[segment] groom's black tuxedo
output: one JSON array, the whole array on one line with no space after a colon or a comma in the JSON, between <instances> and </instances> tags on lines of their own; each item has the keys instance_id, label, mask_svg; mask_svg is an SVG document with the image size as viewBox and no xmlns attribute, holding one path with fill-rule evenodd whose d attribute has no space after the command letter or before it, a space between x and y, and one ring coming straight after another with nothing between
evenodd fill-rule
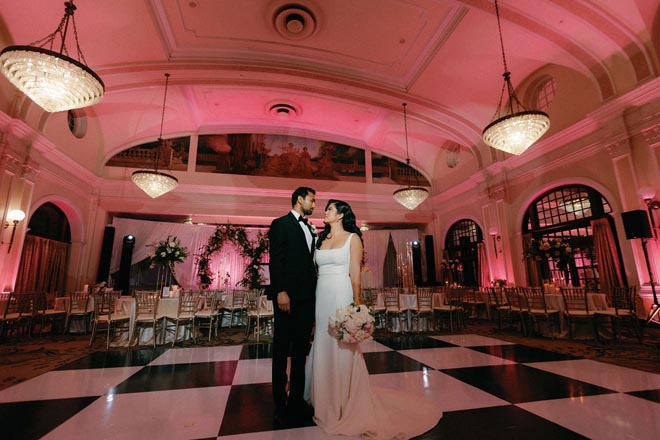
<instances>
[{"instance_id":1,"label":"groom's black tuxedo","mask_svg":"<svg viewBox=\"0 0 660 440\"><path fill-rule=\"evenodd\" d=\"M314 239L312 243L312 250L308 247L305 235L300 223L290 211L288 214L274 220L271 225L269 233L270 247L270 278L269 299L276 301L277 293L285 290L292 300L308 300L314 298L317 276L313 258Z\"/></svg>"},{"instance_id":2,"label":"groom's black tuxedo","mask_svg":"<svg viewBox=\"0 0 660 440\"><path fill-rule=\"evenodd\" d=\"M272 380L273 395L276 414L281 417L287 412L289 417L295 417L301 411L305 410L303 395L305 376L304 371L306 357L308 353L315 312L315 292L317 275L313 257L314 239L310 250L300 223L292 212L287 214L274 220L271 224L269 232L270 248L270 286L267 294L274 304L275 322L273 345ZM285 291L290 299L290 314L280 310L277 304L278 293ZM287 376L286 371L289 352L291 356L291 371L289 379L289 395L287 400L286 390Z\"/></svg>"}]
</instances>

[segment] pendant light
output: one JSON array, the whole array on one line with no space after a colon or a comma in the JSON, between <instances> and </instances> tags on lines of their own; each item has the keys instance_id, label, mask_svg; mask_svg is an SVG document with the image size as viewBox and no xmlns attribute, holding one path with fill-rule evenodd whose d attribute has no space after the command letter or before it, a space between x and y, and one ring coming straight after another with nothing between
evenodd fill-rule
<instances>
[{"instance_id":1,"label":"pendant light","mask_svg":"<svg viewBox=\"0 0 660 440\"><path fill-rule=\"evenodd\" d=\"M410 162L408 144L407 114L406 109L407 103L403 103L404 125L406 149L406 163L409 169L408 172L408 184L406 187L396 190L393 194L394 199L400 204L410 210L414 210L418 206L429 196L428 190L422 187L412 186L411 181L412 168L410 166Z\"/></svg>"},{"instance_id":2,"label":"pendant light","mask_svg":"<svg viewBox=\"0 0 660 440\"><path fill-rule=\"evenodd\" d=\"M77 30L74 15L76 8L72 0L65 2L65 14L56 30L47 36L26 46L9 46L0 51L0 71L17 88L47 112L55 112L81 108L98 103L104 95L104 84L98 75L88 67L79 45ZM76 45L77 59L69 57L65 40L66 40L69 23L71 21ZM52 50L58 36L62 39L59 52Z\"/></svg>"},{"instance_id":3,"label":"pendant light","mask_svg":"<svg viewBox=\"0 0 660 440\"><path fill-rule=\"evenodd\" d=\"M511 75L507 66L502 35L498 4L498 0L494 0L504 67L503 77L504 81L499 103L493 121L484 128L482 135L484 142L491 147L516 155L521 154L538 140L548 129L550 125L550 120L548 115L542 111L526 109L519 100L516 95L510 79ZM502 103L505 88L508 95L508 105L503 108Z\"/></svg>"},{"instance_id":4,"label":"pendant light","mask_svg":"<svg viewBox=\"0 0 660 440\"><path fill-rule=\"evenodd\" d=\"M161 150L165 144L162 138L166 101L170 73L165 73L165 88L161 118L160 132L157 144L153 170L141 170L133 172L132 177L132 181L143 191L152 198L156 198L172 190L178 186L178 180L172 175L164 173L158 171L158 167Z\"/></svg>"}]
</instances>

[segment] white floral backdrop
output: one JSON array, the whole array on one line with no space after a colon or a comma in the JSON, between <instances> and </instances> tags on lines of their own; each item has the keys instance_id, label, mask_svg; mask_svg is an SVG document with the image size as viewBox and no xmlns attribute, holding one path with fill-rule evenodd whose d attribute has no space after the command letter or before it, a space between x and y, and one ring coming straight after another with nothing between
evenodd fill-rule
<instances>
[{"instance_id":1,"label":"white floral backdrop","mask_svg":"<svg viewBox=\"0 0 660 440\"><path fill-rule=\"evenodd\" d=\"M149 256L153 249L149 245L171 236L178 236L182 246L188 248L190 255L184 262L175 266L176 278L183 289L198 289L194 254L208 242L208 238L215 232L216 226L147 221L131 219L115 218L112 224L115 228L115 233L110 270L111 274L119 270L123 238L129 234L135 236L135 246L133 251L131 264L136 264ZM406 243L420 239L417 229L405 229L403 230L372 230L363 232L364 245L366 253L366 264L371 274L368 279L373 285L364 287L380 288L383 284L383 269L388 241L391 236L398 254L406 254ZM228 242L212 259L212 267L214 278L211 289L223 288L222 279L228 271L231 281L229 287L233 289L242 278L247 260L239 255L238 248L232 243ZM268 228L245 228L249 240L254 239L259 231L267 232ZM268 285L269 277L267 266L264 266L263 273ZM265 254L264 263L268 262L268 254Z\"/></svg>"}]
</instances>

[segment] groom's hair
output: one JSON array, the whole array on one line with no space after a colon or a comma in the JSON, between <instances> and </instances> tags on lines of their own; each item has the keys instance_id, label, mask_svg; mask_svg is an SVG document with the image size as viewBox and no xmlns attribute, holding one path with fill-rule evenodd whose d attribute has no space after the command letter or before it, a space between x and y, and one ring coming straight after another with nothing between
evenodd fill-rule
<instances>
[{"instance_id":1,"label":"groom's hair","mask_svg":"<svg viewBox=\"0 0 660 440\"><path fill-rule=\"evenodd\" d=\"M316 193L314 189L307 187L298 187L293 193L291 199L291 204L292 208L296 204L298 196L302 197L303 199L307 197L309 193L314 194Z\"/></svg>"}]
</instances>

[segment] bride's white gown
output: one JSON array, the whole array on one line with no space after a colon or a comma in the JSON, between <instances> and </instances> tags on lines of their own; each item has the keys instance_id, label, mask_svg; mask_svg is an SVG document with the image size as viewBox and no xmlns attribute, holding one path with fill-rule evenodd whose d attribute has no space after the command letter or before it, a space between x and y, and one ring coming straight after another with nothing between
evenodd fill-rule
<instances>
[{"instance_id":1,"label":"bride's white gown","mask_svg":"<svg viewBox=\"0 0 660 440\"><path fill-rule=\"evenodd\" d=\"M367 368L359 344L340 344L329 331L328 320L338 309L354 302L349 273L350 248L351 234L345 244L339 249L316 250L315 255L319 275L316 292L316 327L313 344L307 364L305 397L314 407L314 420L326 433L382 439L402 439L419 435L433 428L442 416L441 410L429 400L396 390L371 387Z\"/></svg>"}]
</instances>

